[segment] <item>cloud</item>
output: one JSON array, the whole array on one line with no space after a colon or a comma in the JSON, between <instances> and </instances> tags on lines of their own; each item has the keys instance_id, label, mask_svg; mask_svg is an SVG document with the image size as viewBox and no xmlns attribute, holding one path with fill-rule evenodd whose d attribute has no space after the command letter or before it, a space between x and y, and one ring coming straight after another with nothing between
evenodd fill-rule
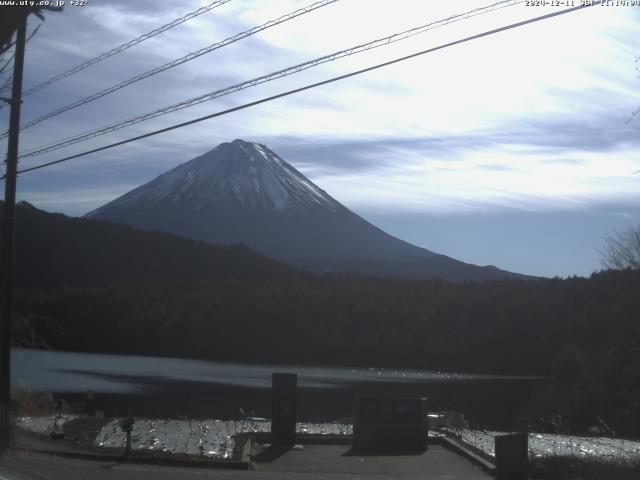
<instances>
[{"instance_id":1,"label":"cloud","mask_svg":"<svg viewBox=\"0 0 640 480\"><path fill-rule=\"evenodd\" d=\"M46 209L79 216L223 142L239 138L265 143L341 202L390 232L415 243L476 264L495 264L518 272L551 274L588 273L598 266L593 252L599 238L638 212L640 170L640 119L626 123L640 103L640 83L635 60L640 53L640 8L591 8L461 45L158 136L19 176L18 196ZM20 141L21 151L81 133L354 45L477 7L477 0L446 2L403 1L401 8L383 0L338 2L223 48L24 131ZM22 119L28 120L312 2L289 0L235 0L24 99ZM50 14L26 50L25 89L203 5L203 1L107 0L84 7L69 7L61 14ZM162 117L75 146L21 162L22 167L53 160L413 53L485 30L557 10L519 6L455 23L398 43L347 58ZM1 109L0 128L8 125L8 109Z\"/></svg>"},{"instance_id":2,"label":"cloud","mask_svg":"<svg viewBox=\"0 0 640 480\"><path fill-rule=\"evenodd\" d=\"M517 171L517 169L511 166L506 165L502 164L481 164L483 165L479 165L475 168L482 170L494 171L499 172L508 172Z\"/></svg>"},{"instance_id":3,"label":"cloud","mask_svg":"<svg viewBox=\"0 0 640 480\"><path fill-rule=\"evenodd\" d=\"M621 202L608 202L571 209L548 209L541 211L529 211L500 207L484 211L461 211L443 215L433 215L417 212L387 214L368 210L358 210L360 214L385 230L407 241L461 260L478 264L492 264L511 271L547 276L588 275L601 268L599 250L607 233L623 229L640 216L637 198Z\"/></svg>"},{"instance_id":4,"label":"cloud","mask_svg":"<svg viewBox=\"0 0 640 480\"><path fill-rule=\"evenodd\" d=\"M104 192L120 192L123 186L142 182L225 141L238 137L264 142L349 206L445 213L458 209L491 208L514 204L524 209L576 204L635 194L636 178L626 178L636 167L640 147L636 124L625 123L640 101L634 59L640 47L636 32L640 17L633 9L608 9L577 13L442 51L345 81L54 167L46 174L20 177L26 192L61 195L59 185L77 192L87 183ZM477 2L429 5L416 1L391 9L384 1L367 4L366 22L357 3L340 2L224 48L25 131L20 142L23 150L85 131L365 41L477 6ZM24 100L24 121L303 5L299 1L238 1L218 8ZM199 3L111 1L85 8L68 8L63 15L51 15L28 49L26 86L198 8ZM25 167L123 139L406 54L542 12L516 7L438 29L421 36L178 112L76 146L22 162Z\"/></svg>"},{"instance_id":5,"label":"cloud","mask_svg":"<svg viewBox=\"0 0 640 480\"><path fill-rule=\"evenodd\" d=\"M108 202L119 195L124 191L128 191L138 186L129 184L127 185L112 185L106 188L87 188L59 189L45 193L26 189L19 192L17 198L18 201L25 200L37 207L52 212L59 212L74 216L81 216L90 211L92 206L96 207Z\"/></svg>"}]
</instances>

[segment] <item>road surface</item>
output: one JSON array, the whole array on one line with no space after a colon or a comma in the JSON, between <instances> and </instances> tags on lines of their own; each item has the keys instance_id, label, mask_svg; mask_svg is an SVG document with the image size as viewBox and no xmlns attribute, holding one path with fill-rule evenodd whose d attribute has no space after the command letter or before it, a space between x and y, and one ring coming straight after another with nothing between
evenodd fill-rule
<instances>
[{"instance_id":1,"label":"road surface","mask_svg":"<svg viewBox=\"0 0 640 480\"><path fill-rule=\"evenodd\" d=\"M436 480L485 480L493 478L462 457L440 446L431 446L427 452L418 455L370 456L350 455L348 446L328 445L306 445L303 450L292 450L280 455L257 457L256 471L245 471L195 467L175 467L127 463L116 461L81 460L48 455L9 453L0 462L0 480L136 480L142 478L156 480L196 480L220 479L239 480L247 479L258 480L386 480L392 479L401 480L427 479Z\"/></svg>"}]
</instances>

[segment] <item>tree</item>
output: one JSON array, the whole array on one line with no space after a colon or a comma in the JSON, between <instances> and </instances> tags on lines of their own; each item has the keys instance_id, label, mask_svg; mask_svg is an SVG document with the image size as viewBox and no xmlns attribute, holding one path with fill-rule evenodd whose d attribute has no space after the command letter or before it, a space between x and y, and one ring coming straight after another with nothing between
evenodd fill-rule
<instances>
[{"instance_id":1,"label":"tree","mask_svg":"<svg viewBox=\"0 0 640 480\"><path fill-rule=\"evenodd\" d=\"M640 221L635 225L630 227L623 231L616 231L611 235L605 237L604 243L604 247L601 252L602 258L602 263L605 268L624 270L628 268L635 269L640 269Z\"/></svg>"}]
</instances>

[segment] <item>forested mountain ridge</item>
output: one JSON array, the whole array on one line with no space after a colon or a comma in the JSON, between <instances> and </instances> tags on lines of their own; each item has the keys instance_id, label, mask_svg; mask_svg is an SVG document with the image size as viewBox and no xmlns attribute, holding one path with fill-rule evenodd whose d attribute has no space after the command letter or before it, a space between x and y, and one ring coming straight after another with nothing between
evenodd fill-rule
<instances>
[{"instance_id":1,"label":"forested mountain ridge","mask_svg":"<svg viewBox=\"0 0 640 480\"><path fill-rule=\"evenodd\" d=\"M523 278L527 276L493 267L469 264L406 242L380 229L344 206L265 145L238 139L218 145L213 149L174 168L85 215L89 218L106 219L147 230L160 230L215 244L243 244L280 261L315 272L358 273L388 277L419 279L441 278L452 281L483 280L491 281L506 278Z\"/></svg>"},{"instance_id":2,"label":"forested mountain ridge","mask_svg":"<svg viewBox=\"0 0 640 480\"><path fill-rule=\"evenodd\" d=\"M560 414L585 425L600 416L608 422L640 431L640 270L606 271L580 278L448 283L440 280L418 281L350 275L318 275L294 270L243 247L217 247L161 233L143 232L108 222L53 215L23 204L17 211L15 304L18 316L51 319L59 328L45 328L35 320L34 326L56 349L200 358L227 361L355 365L433 369L464 372L554 376L554 380L533 402L528 416Z\"/></svg>"},{"instance_id":3,"label":"forested mountain ridge","mask_svg":"<svg viewBox=\"0 0 640 480\"><path fill-rule=\"evenodd\" d=\"M248 282L294 280L300 276L308 275L264 256L244 246L216 246L161 232L147 232L111 222L77 218L45 212L22 201L17 207L15 243L15 285L19 288L56 288L66 286L95 287L118 285L190 284L239 281ZM0 201L0 214L5 205Z\"/></svg>"},{"instance_id":4,"label":"forested mountain ridge","mask_svg":"<svg viewBox=\"0 0 640 480\"><path fill-rule=\"evenodd\" d=\"M587 278L466 283L398 280L359 276L309 276L294 282L274 282L222 284L192 288L151 287L63 288L46 291L22 290L16 293L17 310L56 321L60 328L40 330L54 348L66 350L167 356L273 364L298 364L412 368L458 372L524 375L553 375L553 381L539 391L525 411L523 418L546 418L561 415L568 431L585 431L600 418L619 432L640 433L640 295L640 271L606 271Z\"/></svg>"},{"instance_id":5,"label":"forested mountain ridge","mask_svg":"<svg viewBox=\"0 0 640 480\"><path fill-rule=\"evenodd\" d=\"M451 283L439 280L423 281L378 278L352 274L318 275L295 270L241 246L214 246L164 233L140 231L106 221L73 218L47 213L22 203L17 212L16 249L16 288L33 293L33 301L20 296L21 306L51 316L75 332L58 346L71 349L83 338L83 326L102 322L145 335L149 340L116 347L131 353L168 354L237 360L247 356L262 360L275 355L278 361L404 365L418 367L542 374L549 373L554 352L563 345L574 344L588 350L606 350L622 343L640 341L640 271L605 271L587 278L549 279ZM156 319L179 335L194 335L194 342L173 342L177 337L150 330ZM89 350L108 351L114 347L106 336L82 341ZM251 348L239 349L239 343L253 341L259 342ZM39 292L48 291L46 303L36 301ZM198 332L217 331L217 335L198 338ZM83 316L79 304L92 297ZM270 337L275 348L259 345ZM118 309L106 307L117 297Z\"/></svg>"}]
</instances>

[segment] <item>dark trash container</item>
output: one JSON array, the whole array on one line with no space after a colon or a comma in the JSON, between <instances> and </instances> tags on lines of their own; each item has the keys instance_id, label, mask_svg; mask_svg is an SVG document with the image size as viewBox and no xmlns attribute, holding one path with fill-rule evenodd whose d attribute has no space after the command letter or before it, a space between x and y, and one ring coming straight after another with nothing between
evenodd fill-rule
<instances>
[{"instance_id":1,"label":"dark trash container","mask_svg":"<svg viewBox=\"0 0 640 480\"><path fill-rule=\"evenodd\" d=\"M353 448L359 450L401 450L422 451L427 448L428 432L426 398L410 397L361 396L353 399Z\"/></svg>"},{"instance_id":2,"label":"dark trash container","mask_svg":"<svg viewBox=\"0 0 640 480\"><path fill-rule=\"evenodd\" d=\"M518 433L496 436L495 439L495 453L496 475L497 480L527 480L528 476L528 433Z\"/></svg>"}]
</instances>

